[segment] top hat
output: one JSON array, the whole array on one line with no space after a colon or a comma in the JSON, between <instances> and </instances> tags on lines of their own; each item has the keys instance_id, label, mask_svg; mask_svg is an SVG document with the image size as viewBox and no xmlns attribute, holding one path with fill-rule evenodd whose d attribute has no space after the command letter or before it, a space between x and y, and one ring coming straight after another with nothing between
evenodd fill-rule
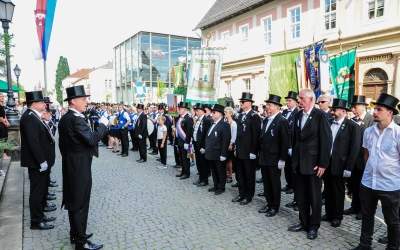
<instances>
[{"instance_id":1,"label":"top hat","mask_svg":"<svg viewBox=\"0 0 400 250\"><path fill-rule=\"evenodd\" d=\"M209 104L203 104L203 108L206 109L212 110L211 109L211 105Z\"/></svg>"},{"instance_id":2,"label":"top hat","mask_svg":"<svg viewBox=\"0 0 400 250\"><path fill-rule=\"evenodd\" d=\"M38 102L44 102L45 100L43 96L43 95L42 91L30 91L32 92L27 92L25 93L26 97L26 101L27 103Z\"/></svg>"},{"instance_id":3,"label":"top hat","mask_svg":"<svg viewBox=\"0 0 400 250\"><path fill-rule=\"evenodd\" d=\"M298 100L298 93L294 91L289 91L287 97L286 95L285 99L292 99L296 101Z\"/></svg>"},{"instance_id":4,"label":"top hat","mask_svg":"<svg viewBox=\"0 0 400 250\"><path fill-rule=\"evenodd\" d=\"M336 99L333 99L331 108L335 109L337 108L341 109L345 109L345 110L349 111L349 108L347 106L347 101L342 99L334 98Z\"/></svg>"},{"instance_id":5,"label":"top hat","mask_svg":"<svg viewBox=\"0 0 400 250\"><path fill-rule=\"evenodd\" d=\"M178 105L179 108L184 108L189 109L190 108L190 104L186 102L180 102Z\"/></svg>"},{"instance_id":6,"label":"top hat","mask_svg":"<svg viewBox=\"0 0 400 250\"><path fill-rule=\"evenodd\" d=\"M52 104L51 99L50 101L50 97L44 97L44 102L47 104Z\"/></svg>"},{"instance_id":7,"label":"top hat","mask_svg":"<svg viewBox=\"0 0 400 250\"><path fill-rule=\"evenodd\" d=\"M230 107L234 108L234 104L233 100L227 100L226 102L226 106L229 107Z\"/></svg>"},{"instance_id":8,"label":"top hat","mask_svg":"<svg viewBox=\"0 0 400 250\"><path fill-rule=\"evenodd\" d=\"M166 105L162 104L164 103L159 103L161 104L158 104L158 110L165 109Z\"/></svg>"},{"instance_id":9,"label":"top hat","mask_svg":"<svg viewBox=\"0 0 400 250\"><path fill-rule=\"evenodd\" d=\"M366 97L362 95L354 95L352 99L352 106L360 104L365 105L369 105L366 102Z\"/></svg>"},{"instance_id":10,"label":"top hat","mask_svg":"<svg viewBox=\"0 0 400 250\"><path fill-rule=\"evenodd\" d=\"M200 103L196 103L193 107L194 110L198 110L199 109L204 110L205 105L204 107L204 105Z\"/></svg>"},{"instance_id":11,"label":"top hat","mask_svg":"<svg viewBox=\"0 0 400 250\"><path fill-rule=\"evenodd\" d=\"M271 94L270 93L268 100L265 100L266 103L271 103L275 104L279 106L283 106L282 105L280 101L281 101L281 97L277 95Z\"/></svg>"},{"instance_id":12,"label":"top hat","mask_svg":"<svg viewBox=\"0 0 400 250\"><path fill-rule=\"evenodd\" d=\"M218 104L214 104L211 109L212 111L216 111L221 113L224 114L224 109L226 108L222 105Z\"/></svg>"},{"instance_id":13,"label":"top hat","mask_svg":"<svg viewBox=\"0 0 400 250\"><path fill-rule=\"evenodd\" d=\"M87 95L85 92L84 86L82 85L77 85L79 86L74 86L67 88L66 87L67 98L63 101L67 101L75 98L84 97L88 97L91 95Z\"/></svg>"},{"instance_id":14,"label":"top hat","mask_svg":"<svg viewBox=\"0 0 400 250\"><path fill-rule=\"evenodd\" d=\"M258 106L256 105L252 105L252 109L253 111L258 112Z\"/></svg>"},{"instance_id":15,"label":"top hat","mask_svg":"<svg viewBox=\"0 0 400 250\"><path fill-rule=\"evenodd\" d=\"M253 96L254 95L248 92L242 92L242 97L238 100L243 101L255 102L254 101L253 99L252 101Z\"/></svg>"},{"instance_id":16,"label":"top hat","mask_svg":"<svg viewBox=\"0 0 400 250\"><path fill-rule=\"evenodd\" d=\"M385 93L381 93L376 102L372 102L372 104L377 105L381 105L392 110L394 115L397 115L399 112L396 107L398 105L399 101L400 100L395 97Z\"/></svg>"},{"instance_id":17,"label":"top hat","mask_svg":"<svg viewBox=\"0 0 400 250\"><path fill-rule=\"evenodd\" d=\"M135 108L140 109L144 110L144 104L140 103L135 106L137 107Z\"/></svg>"}]
</instances>

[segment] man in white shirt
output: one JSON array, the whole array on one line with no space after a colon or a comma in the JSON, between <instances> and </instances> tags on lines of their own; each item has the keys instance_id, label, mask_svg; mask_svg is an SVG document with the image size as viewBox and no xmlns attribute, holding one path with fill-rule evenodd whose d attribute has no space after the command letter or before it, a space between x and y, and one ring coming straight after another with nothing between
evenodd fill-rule
<instances>
[{"instance_id":1,"label":"man in white shirt","mask_svg":"<svg viewBox=\"0 0 400 250\"><path fill-rule=\"evenodd\" d=\"M371 249L372 240L374 225L374 217L379 200L382 205L382 210L387 226L388 243L387 249L400 249L400 223L399 219L400 199L400 127L393 122L393 116L399 113L396 107L400 101L396 97L382 93L375 104L373 116L375 124L365 130L363 140L364 155L367 162L361 183L360 192L362 219L362 226L359 246L354 249Z\"/></svg>"}]
</instances>

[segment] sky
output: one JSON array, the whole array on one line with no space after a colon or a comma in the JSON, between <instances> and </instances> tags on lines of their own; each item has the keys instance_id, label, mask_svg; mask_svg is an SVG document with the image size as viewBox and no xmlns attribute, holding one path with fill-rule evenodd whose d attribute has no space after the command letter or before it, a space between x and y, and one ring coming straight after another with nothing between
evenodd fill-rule
<instances>
[{"instance_id":1,"label":"sky","mask_svg":"<svg viewBox=\"0 0 400 250\"><path fill-rule=\"evenodd\" d=\"M58 0L51 39L49 48L47 66L49 86L54 86L56 69L59 57L64 55L68 60L71 73L81 68L90 68L102 65L113 59L113 47L137 32L141 30L199 37L200 31L193 31L194 28L216 0L146 0L142 1L134 0ZM39 44L37 36L34 12L36 5L36 0L12 0L16 5L13 20L10 26L10 33L14 34L11 64L12 69L17 63L22 71L19 82L24 85L26 91L33 90L34 86L40 83L44 86L43 61L36 59L39 49Z\"/></svg>"}]
</instances>

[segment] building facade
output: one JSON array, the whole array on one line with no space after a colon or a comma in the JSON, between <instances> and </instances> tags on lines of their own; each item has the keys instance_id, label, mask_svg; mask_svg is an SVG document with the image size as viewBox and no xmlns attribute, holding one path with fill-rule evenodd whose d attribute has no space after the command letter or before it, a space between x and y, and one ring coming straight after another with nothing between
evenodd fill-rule
<instances>
[{"instance_id":1,"label":"building facade","mask_svg":"<svg viewBox=\"0 0 400 250\"><path fill-rule=\"evenodd\" d=\"M249 91L253 93L257 103L262 103L268 95L268 77L269 69L268 60L271 54L303 48L315 42L324 40L330 56L357 46L356 93L365 95L374 100L381 91L400 96L400 0L359 0L355 1L323 0L279 0L271 1L253 0L245 1L225 0L217 0L196 27L202 30L202 46L219 47L224 47L224 62L221 75L219 97L230 96L236 101L242 91Z\"/></svg>"},{"instance_id":2,"label":"building facade","mask_svg":"<svg viewBox=\"0 0 400 250\"><path fill-rule=\"evenodd\" d=\"M135 85L139 82L146 85L146 93L145 102L155 102L159 101L157 97L157 82L162 81L167 86L170 93L172 92L173 86L170 74L172 67L183 61L188 66L191 49L201 47L201 39L195 38L141 31L119 44L114 48L116 89L117 102L130 103L136 102L136 90Z\"/></svg>"}]
</instances>

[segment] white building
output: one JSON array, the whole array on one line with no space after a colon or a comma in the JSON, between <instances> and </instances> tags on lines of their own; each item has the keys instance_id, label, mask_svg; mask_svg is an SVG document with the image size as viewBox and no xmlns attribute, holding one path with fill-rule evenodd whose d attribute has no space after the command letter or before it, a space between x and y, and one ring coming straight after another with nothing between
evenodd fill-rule
<instances>
[{"instance_id":1,"label":"white building","mask_svg":"<svg viewBox=\"0 0 400 250\"><path fill-rule=\"evenodd\" d=\"M371 98L376 98L381 91L400 96L400 1L396 0L273 0L268 1L262 0L217 0L196 27L202 29L202 40L203 46L216 47L225 47L224 57L220 85L219 96L232 96L234 100L238 99L242 91L249 91L253 93L257 103L262 103L267 95L268 77L266 77L269 71L268 61L269 55L274 53L303 48L315 42L325 39L326 48L331 55L357 46L356 93L366 95Z\"/></svg>"},{"instance_id":2,"label":"white building","mask_svg":"<svg viewBox=\"0 0 400 250\"><path fill-rule=\"evenodd\" d=\"M116 101L115 86L113 64L112 62L108 62L108 63L102 66L95 68L88 68L80 69L73 73L62 81L64 92L63 96L66 96L65 88L78 85L84 85L86 93L90 95L90 101L98 103L102 102L115 103Z\"/></svg>"}]
</instances>

